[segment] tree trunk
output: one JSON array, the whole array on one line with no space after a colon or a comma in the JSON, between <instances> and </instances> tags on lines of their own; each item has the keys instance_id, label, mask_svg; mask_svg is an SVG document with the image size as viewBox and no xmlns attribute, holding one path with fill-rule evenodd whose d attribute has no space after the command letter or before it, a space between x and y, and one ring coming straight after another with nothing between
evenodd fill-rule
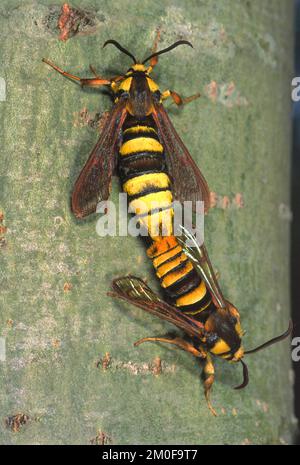
<instances>
[{"instance_id":1,"label":"tree trunk","mask_svg":"<svg viewBox=\"0 0 300 465\"><path fill-rule=\"evenodd\" d=\"M170 88L185 96L201 92L202 97L180 110L167 103L174 125L206 177L214 196L215 203L205 221L205 240L214 267L220 272L220 283L225 295L240 311L247 334L244 339L246 348L251 348L283 331L289 320L289 220L290 82L292 70L293 1L179 0L154 2L150 0L114 2L103 0L73 2L85 10L76 16L73 34L63 42L56 27L61 7L45 0L40 2L2 1L0 13L1 76L6 80L6 101L1 101L0 209L4 217L1 223L1 264L0 275L1 335L6 347L6 361L0 361L1 385L0 418L0 441L4 444L75 444L98 443L132 444L259 444L291 442L293 433L291 372L289 343L285 342L247 358L251 384L243 391L232 391L242 376L240 367L217 360L212 402L220 416L214 418L206 407L198 362L185 353L169 347L150 344L135 349L132 344L140 337L165 334L171 327L137 309L115 301L106 295L113 277L130 272L146 278L154 289L159 288L141 241L132 237L99 237L95 230L97 215L85 221L76 221L70 210L70 194L75 180L98 136L96 114L111 108L110 99L102 91L83 89L63 78L41 62L43 56L79 76L90 76L89 65L93 63L100 75L113 76L129 68L130 60L112 47L102 48L104 41L110 38L116 39L140 58L150 53L157 26L161 27L161 49L182 38L193 42L194 50L181 47L161 57L154 74L163 90ZM118 203L118 181L113 184L112 199ZM15 414L26 414L29 418L11 418Z\"/></svg>"}]
</instances>

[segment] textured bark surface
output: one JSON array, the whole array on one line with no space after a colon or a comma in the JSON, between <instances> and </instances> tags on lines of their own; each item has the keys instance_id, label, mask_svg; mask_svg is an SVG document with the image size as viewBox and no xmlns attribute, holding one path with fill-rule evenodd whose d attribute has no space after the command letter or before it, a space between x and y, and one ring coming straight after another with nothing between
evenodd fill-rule
<instances>
[{"instance_id":1,"label":"textured bark surface","mask_svg":"<svg viewBox=\"0 0 300 465\"><path fill-rule=\"evenodd\" d=\"M198 363L186 353L166 347L148 344L135 349L132 342L141 337L167 333L170 327L136 309L113 301L106 295L111 279L118 274L131 272L147 278L152 287L158 288L140 240L133 238L99 238L95 232L96 216L80 223L70 214L69 201L72 186L97 137L97 130L86 123L89 118L110 108L109 98L97 90L83 90L52 71L40 61L44 56L79 76L89 76L89 62L103 75L113 75L130 67L128 59L112 47L102 50L102 43L109 38L117 39L140 57L149 53L157 25L162 27L161 47L181 38L191 40L194 50L183 47L161 58L155 76L163 89L170 88L186 96L200 91L203 97L180 110L169 106L173 122L218 198L206 220L206 242L213 264L221 273L220 282L225 294L240 310L246 334L245 346L249 348L284 330L289 317L289 226L290 80L292 69L292 1L231 0L181 1L80 1L80 7L88 9L93 19L79 34L64 42L59 40L55 26L61 5L46 1L40 2L1 1L0 10L0 76L6 79L7 97L1 106L0 210L4 215L0 255L0 336L6 340L6 362L0 362L0 442L4 444L84 444L92 442L172 444L257 444L291 442L293 428L290 353L288 341L249 358L250 386L240 393L231 390L241 379L241 368L217 360L213 403L220 416L211 417L204 401ZM13 428L11 416L20 412L31 419ZM156 357L162 358L162 373L155 376ZM119 186L115 181L111 198L117 201ZM111 358L104 367L98 362L108 352Z\"/></svg>"}]
</instances>

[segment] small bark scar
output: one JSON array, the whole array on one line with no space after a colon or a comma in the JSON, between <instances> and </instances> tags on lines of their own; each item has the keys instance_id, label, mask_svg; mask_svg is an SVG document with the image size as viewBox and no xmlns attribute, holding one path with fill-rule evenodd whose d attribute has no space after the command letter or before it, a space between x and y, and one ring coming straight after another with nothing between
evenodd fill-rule
<instances>
[{"instance_id":1,"label":"small bark scar","mask_svg":"<svg viewBox=\"0 0 300 465\"><path fill-rule=\"evenodd\" d=\"M218 194L215 192L211 191L210 194L210 207L212 208L216 208L224 210L234 210L234 209L238 210L244 208L244 201L243 194L238 192L232 197L226 196L228 195L223 196Z\"/></svg>"}]
</instances>

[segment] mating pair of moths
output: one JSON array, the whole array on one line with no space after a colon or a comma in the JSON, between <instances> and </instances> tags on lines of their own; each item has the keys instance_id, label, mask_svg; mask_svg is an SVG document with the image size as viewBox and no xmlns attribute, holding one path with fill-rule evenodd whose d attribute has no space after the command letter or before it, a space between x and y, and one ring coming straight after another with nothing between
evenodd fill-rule
<instances>
[{"instance_id":1,"label":"mating pair of moths","mask_svg":"<svg viewBox=\"0 0 300 465\"><path fill-rule=\"evenodd\" d=\"M170 322L185 332L185 338L150 337L137 341L135 345L148 341L157 341L173 344L203 360L205 397L212 414L217 415L210 402L210 393L214 378L213 356L217 356L232 362L242 362L244 382L234 389L244 388L248 382L248 371L243 359L244 355L258 351L289 336L292 329L291 322L287 331L252 350L245 351L242 345L243 332L238 310L223 297L204 245L199 246L192 235L184 229L182 238L174 237L172 200L191 201L195 210L196 201L203 201L207 212L209 205L209 191L207 183L174 128L163 106L163 101L170 97L178 106L185 102L176 92L168 90L162 93L150 74L158 61L158 56L171 50L180 45L192 45L183 39L158 52L154 47L153 53L141 63L115 40L109 40L103 45L112 44L132 59L133 63L126 73L109 79L102 78L90 67L95 77L87 79L80 78L62 70L46 59L42 59L62 75L78 82L83 86L97 87L107 86L113 95L114 105L105 120L101 135L76 182L72 197L72 209L77 218L82 218L96 211L97 202L109 199L112 174L118 172L123 190L127 193L130 210L136 214L141 226L147 230L150 244L147 251L164 292L164 300L154 293L142 279L131 275L114 279L110 295L125 300L162 319ZM186 244L187 238L194 243L193 248ZM150 209L154 201L160 208ZM168 227L162 235L162 223ZM144 66L150 60L150 66Z\"/></svg>"}]
</instances>

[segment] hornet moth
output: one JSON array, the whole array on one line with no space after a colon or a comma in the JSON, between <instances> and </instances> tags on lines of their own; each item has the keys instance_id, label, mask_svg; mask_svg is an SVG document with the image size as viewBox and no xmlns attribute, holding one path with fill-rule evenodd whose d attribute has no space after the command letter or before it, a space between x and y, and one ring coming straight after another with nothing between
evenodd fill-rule
<instances>
[{"instance_id":1,"label":"hornet moth","mask_svg":"<svg viewBox=\"0 0 300 465\"><path fill-rule=\"evenodd\" d=\"M131 275L114 279L112 283L112 291L107 294L133 304L151 314L171 323L184 332L186 337L146 337L138 341L133 345L137 346L145 342L160 342L172 344L204 361L204 387L205 397L209 408L213 415L218 416L210 401L210 394L214 379L215 372L213 362L214 355L230 362L240 362L243 368L243 382L234 389L241 389L247 386L249 379L247 364L242 360L245 355L252 354L287 338L292 333L292 322L290 321L288 329L284 333L269 340L253 349L245 350L242 344L243 331L240 322L240 316L238 311L229 301L225 300L220 288L204 245L199 246L194 237L183 227L183 235L180 239L184 252L192 262L196 270L208 289L213 301L214 306L195 315L182 312L179 308L163 300L141 279ZM186 239L192 240L193 246L188 246Z\"/></svg>"},{"instance_id":2,"label":"hornet moth","mask_svg":"<svg viewBox=\"0 0 300 465\"><path fill-rule=\"evenodd\" d=\"M156 52L157 40L154 46L153 53L141 62L115 40L107 40L103 46L113 45L133 60L133 64L124 74L108 79L98 76L93 67L90 67L95 76L94 78L81 78L64 71L47 59L42 60L62 75L84 86L95 87L107 86L113 97L114 104L104 123L102 132L75 184L71 200L72 210L77 218L82 218L96 211L98 202L108 200L110 192L112 175L118 172L123 188L132 201L142 197L146 203L150 200L169 205L171 197L179 201L190 200L194 205L197 200L204 201L205 209L209 209L209 191L206 181L173 126L163 105L164 100L171 97L175 104L181 105L199 97L199 94L184 99L176 92L169 90L161 92L158 85L149 75L158 62L158 56L168 52L181 45L193 46L189 41L181 40L162 50ZM137 176L141 179L133 181ZM145 65L150 60L150 66ZM148 224L145 218L143 224ZM172 196L168 191L172 189ZM136 210L133 202L132 208Z\"/></svg>"},{"instance_id":3,"label":"hornet moth","mask_svg":"<svg viewBox=\"0 0 300 465\"><path fill-rule=\"evenodd\" d=\"M183 99L174 91L161 92L150 74L158 62L158 56L168 52L181 45L193 46L187 41L181 40L160 51L155 51L141 62L114 40L108 40L104 45L112 44L132 59L133 63L126 73L108 80L98 76L91 79L83 79L65 72L47 60L43 60L66 77L79 82L84 86L108 86L114 96L114 104L107 118L99 139L78 178L72 196L72 209L77 218L82 218L94 212L99 201L107 200L110 192L111 177L114 172L118 172L124 192L128 195L130 211L134 212L141 226L146 232L148 246L147 253L152 262L161 285L167 297L184 312L201 312L212 304L210 296L194 269L193 264L184 253L174 233L173 222L174 211L173 200L183 201L190 200L194 212L198 201L204 201L204 209L208 211L210 195L207 183L173 126L163 105L163 101L170 96L177 105L193 100L199 95ZM150 66L144 66L150 60ZM156 50L157 41L154 46Z\"/></svg>"}]
</instances>

